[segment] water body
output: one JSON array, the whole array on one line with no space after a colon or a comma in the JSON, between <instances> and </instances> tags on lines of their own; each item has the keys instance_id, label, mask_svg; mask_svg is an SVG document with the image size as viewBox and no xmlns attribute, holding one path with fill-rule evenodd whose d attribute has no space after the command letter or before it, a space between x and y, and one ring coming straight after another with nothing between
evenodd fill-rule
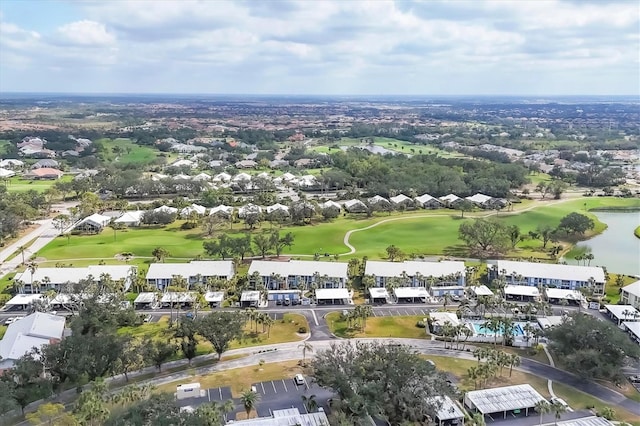
<instances>
[{"instance_id":1,"label":"water body","mask_svg":"<svg viewBox=\"0 0 640 426\"><path fill-rule=\"evenodd\" d=\"M605 212L594 212L600 221L608 225L607 229L601 234L578 244L578 247L587 247L595 257L591 265L605 266L609 272L623 273L631 275L640 276L640 239L634 236L634 229L640 225L640 212L627 212L623 213ZM579 263L573 259L565 259L570 265Z\"/></svg>"},{"instance_id":2,"label":"water body","mask_svg":"<svg viewBox=\"0 0 640 426\"><path fill-rule=\"evenodd\" d=\"M368 151L374 154L384 155L389 154L394 155L401 154L399 153L377 145L358 145L357 148L363 149ZM341 146L340 148L344 151L348 150L352 146Z\"/></svg>"}]
</instances>

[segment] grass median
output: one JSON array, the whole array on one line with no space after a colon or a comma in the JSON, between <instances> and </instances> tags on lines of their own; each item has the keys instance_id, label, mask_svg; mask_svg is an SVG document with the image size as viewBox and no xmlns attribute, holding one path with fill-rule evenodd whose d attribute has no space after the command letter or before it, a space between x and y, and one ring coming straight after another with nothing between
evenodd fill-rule
<instances>
[{"instance_id":1,"label":"grass median","mask_svg":"<svg viewBox=\"0 0 640 426\"><path fill-rule=\"evenodd\" d=\"M425 328L416 327L417 321L424 321L424 316L400 316L378 317L369 317L366 321L366 326L363 331L359 327L351 328L340 312L331 312L326 315L325 319L332 333L339 337L348 338L381 337L410 338L426 339L429 336Z\"/></svg>"}]
</instances>

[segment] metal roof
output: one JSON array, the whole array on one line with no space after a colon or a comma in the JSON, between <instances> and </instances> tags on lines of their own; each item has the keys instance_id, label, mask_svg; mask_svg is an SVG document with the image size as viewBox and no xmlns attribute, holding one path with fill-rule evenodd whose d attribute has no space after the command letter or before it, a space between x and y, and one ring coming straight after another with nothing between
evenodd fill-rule
<instances>
[{"instance_id":1,"label":"metal roof","mask_svg":"<svg viewBox=\"0 0 640 426\"><path fill-rule=\"evenodd\" d=\"M224 292L220 291L218 292L214 292L210 291L205 293L204 298L206 302L222 302L224 298Z\"/></svg>"},{"instance_id":2,"label":"metal roof","mask_svg":"<svg viewBox=\"0 0 640 426\"><path fill-rule=\"evenodd\" d=\"M460 274L464 277L465 269L465 265L463 261L448 261L434 262L412 261L397 262L379 261L375 261L367 260L365 268L365 274L383 277L400 277L404 271L410 277L416 276L419 272L424 278L431 276L436 277L440 277L453 274Z\"/></svg>"},{"instance_id":3,"label":"metal roof","mask_svg":"<svg viewBox=\"0 0 640 426\"><path fill-rule=\"evenodd\" d=\"M152 263L147 272L146 279L170 279L174 274L186 278L191 278L200 275L204 277L211 277L218 276L232 278L234 274L233 261L192 261L188 263Z\"/></svg>"},{"instance_id":4,"label":"metal roof","mask_svg":"<svg viewBox=\"0 0 640 426\"><path fill-rule=\"evenodd\" d=\"M423 287L398 287L394 289L394 293L397 298L415 298L428 297L428 291Z\"/></svg>"},{"instance_id":5,"label":"metal roof","mask_svg":"<svg viewBox=\"0 0 640 426\"><path fill-rule=\"evenodd\" d=\"M631 321L635 321L640 320L640 313L634 306L630 305L604 305L605 309L615 316L618 320Z\"/></svg>"},{"instance_id":6,"label":"metal roof","mask_svg":"<svg viewBox=\"0 0 640 426\"><path fill-rule=\"evenodd\" d=\"M533 408L537 402L546 400L530 385L526 384L473 391L468 392L465 397L465 404L477 409L480 413L485 414L495 413L520 409Z\"/></svg>"},{"instance_id":7,"label":"metal roof","mask_svg":"<svg viewBox=\"0 0 640 426\"><path fill-rule=\"evenodd\" d=\"M610 426L614 424L606 419L602 417L592 416L588 416L590 417L586 417L568 420L556 422L555 425L558 426Z\"/></svg>"},{"instance_id":8,"label":"metal roof","mask_svg":"<svg viewBox=\"0 0 640 426\"><path fill-rule=\"evenodd\" d=\"M156 294L152 292L143 292L138 294L134 301L134 304L143 303L155 303L156 301Z\"/></svg>"},{"instance_id":9,"label":"metal roof","mask_svg":"<svg viewBox=\"0 0 640 426\"><path fill-rule=\"evenodd\" d=\"M577 300L581 300L582 296L580 292L576 290L561 289L555 288L546 288L545 291L547 297L551 299L558 299Z\"/></svg>"},{"instance_id":10,"label":"metal roof","mask_svg":"<svg viewBox=\"0 0 640 426\"><path fill-rule=\"evenodd\" d=\"M523 296L535 297L539 296L539 290L535 287L523 285L509 285L504 288L504 294Z\"/></svg>"},{"instance_id":11,"label":"metal roof","mask_svg":"<svg viewBox=\"0 0 640 426\"><path fill-rule=\"evenodd\" d=\"M439 396L428 399L428 402L433 403L436 408L436 415L439 421L443 421L464 418L465 416L461 409L450 397L446 396Z\"/></svg>"},{"instance_id":12,"label":"metal roof","mask_svg":"<svg viewBox=\"0 0 640 426\"><path fill-rule=\"evenodd\" d=\"M640 298L640 280L637 281L626 286L622 288L622 291L633 295L639 298Z\"/></svg>"},{"instance_id":13,"label":"metal roof","mask_svg":"<svg viewBox=\"0 0 640 426\"><path fill-rule=\"evenodd\" d=\"M346 288L339 288L335 289L316 289L315 291L316 295L316 299L321 300L337 300L341 299L343 300L351 298L349 292Z\"/></svg>"},{"instance_id":14,"label":"metal roof","mask_svg":"<svg viewBox=\"0 0 640 426\"><path fill-rule=\"evenodd\" d=\"M87 267L69 268L38 268L34 273L32 278L31 272L27 270L16 275L15 280L19 280L26 284L32 284L32 279L42 284L47 279L52 284L61 284L69 282L76 283L91 276L97 281L102 274L108 274L113 281L124 280L130 277L135 270L135 266L125 265L91 265Z\"/></svg>"},{"instance_id":15,"label":"metal roof","mask_svg":"<svg viewBox=\"0 0 640 426\"><path fill-rule=\"evenodd\" d=\"M256 302L259 300L260 296L260 292L258 291L243 291L241 295L241 302Z\"/></svg>"},{"instance_id":16,"label":"metal roof","mask_svg":"<svg viewBox=\"0 0 640 426\"><path fill-rule=\"evenodd\" d=\"M63 334L65 322L65 317L39 312L35 312L9 325L2 340L0 340L0 357L4 360L15 360L26 354L34 347L40 347L45 344L49 344L51 339L60 339Z\"/></svg>"},{"instance_id":17,"label":"metal roof","mask_svg":"<svg viewBox=\"0 0 640 426\"><path fill-rule=\"evenodd\" d=\"M388 293L386 289L387 288L374 287L370 287L369 289L369 293L372 298L388 298Z\"/></svg>"},{"instance_id":18,"label":"metal roof","mask_svg":"<svg viewBox=\"0 0 640 426\"><path fill-rule=\"evenodd\" d=\"M257 271L261 276L269 276L276 273L282 277L295 276L313 276L316 272L321 277L325 275L331 278L347 278L348 264L343 262L300 261L292 260L287 262L254 260L251 263L248 273L249 276Z\"/></svg>"},{"instance_id":19,"label":"metal roof","mask_svg":"<svg viewBox=\"0 0 640 426\"><path fill-rule=\"evenodd\" d=\"M279 410L274 410L272 417L265 417L245 420L235 421L234 420L233 425L252 426L326 426L330 424L326 415L323 411L314 412L314 413L301 414L298 409L294 408Z\"/></svg>"},{"instance_id":20,"label":"metal roof","mask_svg":"<svg viewBox=\"0 0 640 426\"><path fill-rule=\"evenodd\" d=\"M604 271L601 267L593 266L568 265L544 263L498 260L496 263L498 271L505 270L507 275L513 275L511 274L521 275L525 277L551 279L569 281L582 281L587 282L591 277L598 283L605 283Z\"/></svg>"},{"instance_id":21,"label":"metal roof","mask_svg":"<svg viewBox=\"0 0 640 426\"><path fill-rule=\"evenodd\" d=\"M493 296L494 293L485 285L480 285L482 286L471 287L472 290L476 296Z\"/></svg>"}]
</instances>

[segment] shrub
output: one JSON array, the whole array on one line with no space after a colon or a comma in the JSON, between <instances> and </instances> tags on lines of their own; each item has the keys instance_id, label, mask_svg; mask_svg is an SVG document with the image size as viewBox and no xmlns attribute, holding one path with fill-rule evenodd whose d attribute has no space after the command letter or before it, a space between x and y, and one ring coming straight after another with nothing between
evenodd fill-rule
<instances>
[{"instance_id":1,"label":"shrub","mask_svg":"<svg viewBox=\"0 0 640 426\"><path fill-rule=\"evenodd\" d=\"M197 223L191 222L184 222L181 226L180 228L183 230L187 230L194 229L197 227Z\"/></svg>"},{"instance_id":2,"label":"shrub","mask_svg":"<svg viewBox=\"0 0 640 426\"><path fill-rule=\"evenodd\" d=\"M419 321L416 323L416 327L421 328L426 328L426 323L425 325L424 321Z\"/></svg>"},{"instance_id":3,"label":"shrub","mask_svg":"<svg viewBox=\"0 0 640 426\"><path fill-rule=\"evenodd\" d=\"M298 333L301 334L306 334L307 332L307 328L303 326L302 326L298 328Z\"/></svg>"}]
</instances>

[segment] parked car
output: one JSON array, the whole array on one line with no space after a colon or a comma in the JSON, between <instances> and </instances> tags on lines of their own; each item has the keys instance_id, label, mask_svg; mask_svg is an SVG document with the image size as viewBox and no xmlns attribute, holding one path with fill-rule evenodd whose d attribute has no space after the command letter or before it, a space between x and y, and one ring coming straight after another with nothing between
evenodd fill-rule
<instances>
[{"instance_id":1,"label":"parked car","mask_svg":"<svg viewBox=\"0 0 640 426\"><path fill-rule=\"evenodd\" d=\"M144 322L147 323L145 322L150 322L152 318L152 316L150 315L146 315L143 319Z\"/></svg>"},{"instance_id":2,"label":"parked car","mask_svg":"<svg viewBox=\"0 0 640 426\"><path fill-rule=\"evenodd\" d=\"M284 304L285 306L289 306L291 303L290 299L287 296L284 300Z\"/></svg>"},{"instance_id":3,"label":"parked car","mask_svg":"<svg viewBox=\"0 0 640 426\"><path fill-rule=\"evenodd\" d=\"M276 305L280 306L281 305L283 304L283 300L281 299L276 299Z\"/></svg>"},{"instance_id":4,"label":"parked car","mask_svg":"<svg viewBox=\"0 0 640 426\"><path fill-rule=\"evenodd\" d=\"M567 410L567 411L571 412L573 411L569 406L563 399L557 397L553 397L549 399L552 404L558 404L566 408Z\"/></svg>"},{"instance_id":5,"label":"parked car","mask_svg":"<svg viewBox=\"0 0 640 426\"><path fill-rule=\"evenodd\" d=\"M296 374L294 378L294 383L299 386L304 385L305 383L305 379L303 375L301 374Z\"/></svg>"},{"instance_id":6,"label":"parked car","mask_svg":"<svg viewBox=\"0 0 640 426\"><path fill-rule=\"evenodd\" d=\"M10 317L5 320L4 325L9 325L16 321L18 319L16 318Z\"/></svg>"},{"instance_id":7,"label":"parked car","mask_svg":"<svg viewBox=\"0 0 640 426\"><path fill-rule=\"evenodd\" d=\"M298 305L299 304L299 300L294 298L291 303L292 303L292 306Z\"/></svg>"}]
</instances>

